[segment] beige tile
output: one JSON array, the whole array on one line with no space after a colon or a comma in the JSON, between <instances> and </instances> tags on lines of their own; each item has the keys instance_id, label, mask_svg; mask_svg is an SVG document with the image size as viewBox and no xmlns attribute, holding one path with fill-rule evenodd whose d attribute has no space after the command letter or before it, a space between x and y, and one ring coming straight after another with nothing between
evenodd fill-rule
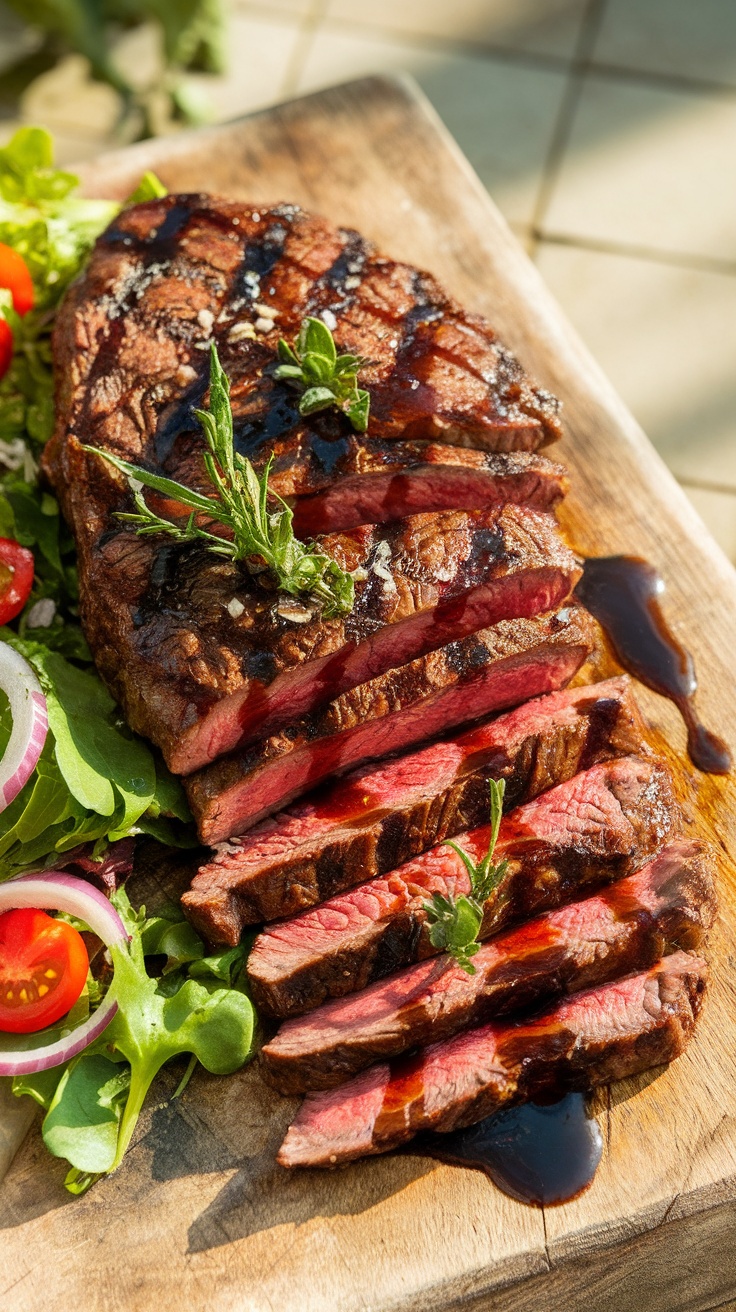
<instances>
[{"instance_id":1,"label":"beige tile","mask_svg":"<svg viewBox=\"0 0 736 1312\"><path fill-rule=\"evenodd\" d=\"M736 6L732 0L654 0L607 0L602 24L594 51L594 59L632 69L684 77L736 83Z\"/></svg>"},{"instance_id":2,"label":"beige tile","mask_svg":"<svg viewBox=\"0 0 736 1312\"><path fill-rule=\"evenodd\" d=\"M686 493L708 529L731 561L736 563L736 496L685 487Z\"/></svg>"},{"instance_id":3,"label":"beige tile","mask_svg":"<svg viewBox=\"0 0 736 1312\"><path fill-rule=\"evenodd\" d=\"M351 21L364 22L389 30L422 34L459 41L477 41L510 51L569 57L573 52L586 6L585 0L372 0L368 6L360 0L328 0L327 16Z\"/></svg>"},{"instance_id":4,"label":"beige tile","mask_svg":"<svg viewBox=\"0 0 736 1312\"><path fill-rule=\"evenodd\" d=\"M538 267L567 314L668 464L678 475L736 486L736 277L688 270L636 259L544 244L538 254Z\"/></svg>"},{"instance_id":5,"label":"beige tile","mask_svg":"<svg viewBox=\"0 0 736 1312\"><path fill-rule=\"evenodd\" d=\"M295 17L306 17L324 7L323 0L226 0L227 8L233 11L267 14L279 13Z\"/></svg>"},{"instance_id":6,"label":"beige tile","mask_svg":"<svg viewBox=\"0 0 736 1312\"><path fill-rule=\"evenodd\" d=\"M561 172L544 224L549 230L607 241L635 243L658 249L736 260L736 171L733 166L736 131L736 98L683 93L611 81L590 75L586 81Z\"/></svg>"},{"instance_id":7,"label":"beige tile","mask_svg":"<svg viewBox=\"0 0 736 1312\"><path fill-rule=\"evenodd\" d=\"M415 75L506 216L521 225L530 221L557 109L564 91L565 76L562 72L523 68L490 58L433 52L418 44L325 25L318 33L312 44L301 75L299 90L310 90L361 75L392 70L407 71Z\"/></svg>"},{"instance_id":8,"label":"beige tile","mask_svg":"<svg viewBox=\"0 0 736 1312\"><path fill-rule=\"evenodd\" d=\"M301 37L299 24L276 17L272 20L262 13L234 11L230 14L226 48L229 67L223 77L193 73L185 79L187 85L206 96L214 121L224 120L274 103L283 97L286 76L298 42Z\"/></svg>"}]
</instances>

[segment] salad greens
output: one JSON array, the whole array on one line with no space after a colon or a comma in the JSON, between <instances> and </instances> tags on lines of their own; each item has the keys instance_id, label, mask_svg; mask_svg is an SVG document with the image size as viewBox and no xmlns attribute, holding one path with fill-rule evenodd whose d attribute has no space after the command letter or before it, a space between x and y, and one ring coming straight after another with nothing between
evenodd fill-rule
<instances>
[{"instance_id":1,"label":"salad greens","mask_svg":"<svg viewBox=\"0 0 736 1312\"><path fill-rule=\"evenodd\" d=\"M354 578L328 555L308 549L293 533L293 512L283 500L268 491L271 460L259 477L249 460L234 450L229 382L213 342L211 349L210 380L210 409L193 411L203 428L207 445L204 457L206 470L217 496L213 498L90 446L84 449L105 459L127 475L133 489L136 512L118 516L135 527L139 534L166 534L181 542L201 540L216 554L268 566L281 590L293 596L308 595L320 604L326 617L350 613L354 604ZM175 500L191 512L185 525L155 514L142 496L141 484ZM225 538L196 522L197 516L229 528L232 538ZM268 510L269 496L278 502L277 510Z\"/></svg>"},{"instance_id":2,"label":"salad greens","mask_svg":"<svg viewBox=\"0 0 736 1312\"><path fill-rule=\"evenodd\" d=\"M115 970L110 988L119 1010L101 1037L64 1067L31 1076L15 1077L13 1092L34 1097L46 1111L41 1131L48 1150L71 1164L65 1183L71 1193L81 1194L102 1175L117 1168L127 1150L150 1085L163 1064L176 1056L189 1054L190 1061L175 1096L181 1093L197 1062L212 1074L227 1074L243 1067L253 1050L254 1012L243 983L247 945L208 958L203 943L179 913L147 919L144 908L134 913L122 888L112 898L130 936L130 941L110 949ZM167 955L167 964L159 978L149 973L152 957Z\"/></svg>"},{"instance_id":3,"label":"salad greens","mask_svg":"<svg viewBox=\"0 0 736 1312\"><path fill-rule=\"evenodd\" d=\"M51 136L41 128L23 128L0 153L0 240L22 255L33 277L36 306L21 318L13 313L10 294L0 291L0 316L6 318L13 333L14 353L10 368L0 383L0 493L0 536L13 538L34 551L34 590L15 628L0 629L0 639L11 643L34 667L48 702L50 733L36 771L0 820L0 879L52 862L82 844L93 844L98 856L108 842L135 832L149 832L170 843L178 839L170 820L190 820L181 788L144 742L130 733L109 694L95 674L78 621L78 592L74 544L54 498L38 484L36 456L54 426L50 339L56 307L71 280L77 275L97 235L120 208L118 202L78 199L76 176L54 168ZM147 173L128 203L159 196L165 191L155 175ZM6 705L0 708L0 746L4 750L11 727Z\"/></svg>"},{"instance_id":4,"label":"salad greens","mask_svg":"<svg viewBox=\"0 0 736 1312\"><path fill-rule=\"evenodd\" d=\"M120 207L115 201L82 199L74 194L79 180L72 173L53 168L53 144L49 133L38 127L21 128L0 152L0 242L10 246L24 258L32 277L36 299L34 308L21 318L13 312L10 294L0 292L0 315L7 320L13 333L15 351L11 367L0 383L0 438L4 442L25 442L30 455L50 437L53 425L53 391L50 336L53 323L53 313L69 283L76 275L96 238Z\"/></svg>"},{"instance_id":5,"label":"salad greens","mask_svg":"<svg viewBox=\"0 0 736 1312\"><path fill-rule=\"evenodd\" d=\"M466 852L453 841L447 840L445 845L451 847L463 861L469 876L471 892L469 896L448 897L437 892L424 906L430 926L430 940L434 946L454 957L458 964L469 974L476 973L471 959L480 949L478 937L489 904L500 897L509 862L504 859L497 863L493 861L503 810L505 780L490 780L490 836L487 851L479 862L474 862Z\"/></svg>"},{"instance_id":6,"label":"salad greens","mask_svg":"<svg viewBox=\"0 0 736 1312\"><path fill-rule=\"evenodd\" d=\"M99 859L110 842L144 832L170 845L191 843L188 809L180 786L150 747L127 728L120 711L96 674L78 622L78 593L74 546L55 499L38 484L37 458L54 425L50 341L55 313L64 290L80 270L97 235L119 209L118 203L77 198L75 176L53 167L51 137L39 128L19 131L0 153L0 241L20 253L32 274L36 305L21 318L13 312L11 293L0 291L0 318L5 318L13 335L13 358L0 386L0 536L13 538L34 552L35 576L31 597L19 618L0 630L0 639L14 647L34 668L46 699L50 731L33 775L0 817L0 881L27 870L59 866L80 848ZM253 1049L254 1012L243 983L247 945L212 956L177 908L154 917L133 911L123 889L112 895L130 940L110 949L114 969L109 989L119 1008L100 1038L65 1065L13 1081L14 1093L33 1097L44 1109L43 1136L50 1153L68 1160L67 1189L77 1194L121 1163L150 1085L163 1063L181 1054L191 1057L179 1093L198 1061L211 1073L230 1073L245 1064ZM0 1036L7 1050L49 1042L77 1027L101 1001L106 983L89 974L86 990L59 1027L37 1034ZM135 203L165 194L154 174L146 174L128 202ZM12 727L7 699L0 693L0 755L5 751Z\"/></svg>"}]
</instances>

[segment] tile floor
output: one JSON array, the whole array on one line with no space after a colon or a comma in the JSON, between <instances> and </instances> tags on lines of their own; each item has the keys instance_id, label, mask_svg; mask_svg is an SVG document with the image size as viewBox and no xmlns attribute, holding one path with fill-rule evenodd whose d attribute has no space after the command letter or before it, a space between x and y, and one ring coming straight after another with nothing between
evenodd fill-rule
<instances>
[{"instance_id":1,"label":"tile floor","mask_svg":"<svg viewBox=\"0 0 736 1312\"><path fill-rule=\"evenodd\" d=\"M732 560L736 561L736 72L736 2L730 0L508 0L225 0L230 15L230 72L223 78L192 77L192 90L207 93L214 118L230 117L351 76L393 68L416 75L570 316L681 482ZM39 78L17 103L0 100L0 140L7 136L18 121L43 121L56 132L64 161L95 154L108 140L116 112L112 93L91 83L83 60L71 58ZM118 54L123 66L144 81L157 64L155 33L144 29L124 38ZM0 2L0 71L30 40Z\"/></svg>"}]
</instances>

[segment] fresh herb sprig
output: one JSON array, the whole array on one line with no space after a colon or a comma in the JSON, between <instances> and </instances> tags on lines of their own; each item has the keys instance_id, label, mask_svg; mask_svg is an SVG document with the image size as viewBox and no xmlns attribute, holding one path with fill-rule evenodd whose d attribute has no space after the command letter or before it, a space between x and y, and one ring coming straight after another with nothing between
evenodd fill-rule
<instances>
[{"instance_id":1,"label":"fresh herb sprig","mask_svg":"<svg viewBox=\"0 0 736 1312\"><path fill-rule=\"evenodd\" d=\"M508 868L508 861L504 859L497 863L493 861L503 810L505 780L490 780L490 821L491 833L487 851L479 862L474 862L464 850L451 840L446 843L462 860L468 872L471 889L470 895L450 897L437 893L424 906L430 926L430 940L434 946L452 956L468 974L476 973L471 959L479 950L478 936L483 920L486 903L499 893Z\"/></svg>"},{"instance_id":2,"label":"fresh herb sprig","mask_svg":"<svg viewBox=\"0 0 736 1312\"><path fill-rule=\"evenodd\" d=\"M275 371L274 376L302 390L298 408L303 417L334 406L346 414L355 430L362 433L367 429L370 405L369 391L357 387L358 372L370 362L353 354L338 354L331 331L323 321L309 316L303 322L296 342L293 348L283 339L279 340L278 353L281 363Z\"/></svg>"},{"instance_id":3,"label":"fresh herb sprig","mask_svg":"<svg viewBox=\"0 0 736 1312\"><path fill-rule=\"evenodd\" d=\"M216 496L212 497L95 448L84 447L109 461L129 477L134 496L136 513L120 513L119 518L133 526L140 535L165 533L180 542L203 541L213 553L246 562L259 575L266 566L273 574L280 590L292 596L309 596L321 605L326 618L349 613L354 605L354 578L328 555L310 549L293 534L293 512L285 502L268 488L271 460L259 477L249 460L235 451L229 382L213 342L211 349L209 410L193 411L203 428L206 444L204 463ZM179 503L191 512L185 526L158 514L148 506L142 494L143 485ZM232 537L222 537L200 522L203 518L209 526L216 522L229 530ZM269 509L269 498L276 502L278 509Z\"/></svg>"}]
</instances>

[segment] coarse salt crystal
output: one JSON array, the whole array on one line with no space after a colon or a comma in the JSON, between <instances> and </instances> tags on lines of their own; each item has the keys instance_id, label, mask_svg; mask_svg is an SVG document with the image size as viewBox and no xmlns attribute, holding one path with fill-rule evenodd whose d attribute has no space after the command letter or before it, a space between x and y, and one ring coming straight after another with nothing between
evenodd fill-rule
<instances>
[{"instance_id":1,"label":"coarse salt crystal","mask_svg":"<svg viewBox=\"0 0 736 1312\"><path fill-rule=\"evenodd\" d=\"M273 321L268 318L260 317L256 319L254 326L257 332L264 333L270 332L274 327Z\"/></svg>"},{"instance_id":2,"label":"coarse salt crystal","mask_svg":"<svg viewBox=\"0 0 736 1312\"><path fill-rule=\"evenodd\" d=\"M251 322L241 321L232 325L228 333L228 340L231 342L237 342L242 340L255 338L255 330Z\"/></svg>"},{"instance_id":3,"label":"coarse salt crystal","mask_svg":"<svg viewBox=\"0 0 736 1312\"><path fill-rule=\"evenodd\" d=\"M252 216L252 220L257 223L260 222L260 212L256 211L253 211Z\"/></svg>"},{"instance_id":4,"label":"coarse salt crystal","mask_svg":"<svg viewBox=\"0 0 736 1312\"><path fill-rule=\"evenodd\" d=\"M333 312L327 308L321 311L320 316L322 320L329 329L333 332L337 327L337 320Z\"/></svg>"},{"instance_id":5,"label":"coarse salt crystal","mask_svg":"<svg viewBox=\"0 0 736 1312\"><path fill-rule=\"evenodd\" d=\"M345 279L344 287L348 290L352 290L359 287L361 281L359 277L354 275L352 275Z\"/></svg>"},{"instance_id":6,"label":"coarse salt crystal","mask_svg":"<svg viewBox=\"0 0 736 1312\"><path fill-rule=\"evenodd\" d=\"M233 619L239 618L245 612L245 606L238 598L234 597L229 601L227 608L228 612Z\"/></svg>"},{"instance_id":7,"label":"coarse salt crystal","mask_svg":"<svg viewBox=\"0 0 736 1312\"><path fill-rule=\"evenodd\" d=\"M204 308L199 310L197 317L197 321L200 326L206 333L210 333L214 324L214 315L211 310Z\"/></svg>"}]
</instances>

